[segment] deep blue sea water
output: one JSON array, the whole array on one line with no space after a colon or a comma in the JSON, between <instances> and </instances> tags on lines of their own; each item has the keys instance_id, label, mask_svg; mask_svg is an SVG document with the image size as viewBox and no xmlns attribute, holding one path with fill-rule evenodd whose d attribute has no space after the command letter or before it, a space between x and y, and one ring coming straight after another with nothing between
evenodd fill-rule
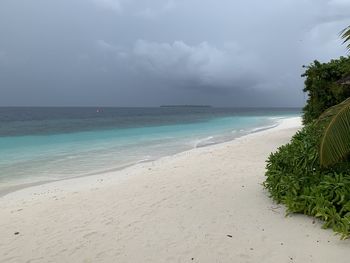
<instances>
[{"instance_id":1,"label":"deep blue sea water","mask_svg":"<svg viewBox=\"0 0 350 263\"><path fill-rule=\"evenodd\" d=\"M251 109L174 107L176 108L0 108L0 192L12 187L24 184L88 175L117 169L140 162L154 160L158 158L194 148L224 142L258 130L275 126L281 118L300 116L300 109Z\"/></svg>"}]
</instances>

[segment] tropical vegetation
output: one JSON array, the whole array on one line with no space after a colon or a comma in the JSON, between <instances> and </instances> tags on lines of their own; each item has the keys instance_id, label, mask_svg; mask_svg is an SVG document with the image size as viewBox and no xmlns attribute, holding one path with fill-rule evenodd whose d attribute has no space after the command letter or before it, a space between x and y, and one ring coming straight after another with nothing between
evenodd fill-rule
<instances>
[{"instance_id":1,"label":"tropical vegetation","mask_svg":"<svg viewBox=\"0 0 350 263\"><path fill-rule=\"evenodd\" d=\"M344 41L343 44L347 44L347 47L349 51L350 49L350 26L348 26L348 27L344 29L341 33L341 36Z\"/></svg>"},{"instance_id":2,"label":"tropical vegetation","mask_svg":"<svg viewBox=\"0 0 350 263\"><path fill-rule=\"evenodd\" d=\"M304 128L295 134L290 143L279 148L277 152L270 155L267 161L267 178L264 185L274 200L285 205L288 213L301 213L312 216L324 221L324 228L331 228L344 239L350 237L350 97L350 57L342 57L327 63L322 63L315 61L306 67L306 71L302 76L306 78L304 91L309 95L306 105L303 109L303 118ZM345 44L350 42L350 26L341 33ZM348 49L350 50L350 43Z\"/></svg>"},{"instance_id":3,"label":"tropical vegetation","mask_svg":"<svg viewBox=\"0 0 350 263\"><path fill-rule=\"evenodd\" d=\"M320 164L324 167L328 167L336 164L348 158L350 153L350 97L343 102L332 107L325 111L319 118L318 123L322 124L324 121L326 124L324 132L320 142Z\"/></svg>"},{"instance_id":4,"label":"tropical vegetation","mask_svg":"<svg viewBox=\"0 0 350 263\"><path fill-rule=\"evenodd\" d=\"M324 111L330 107L340 103L347 98L350 97L350 87L341 83L342 79L349 76L350 72L350 57L341 57L338 59L332 60L327 63L321 63L316 60L308 66L304 66L306 70L302 77L305 77L305 86L303 91L308 94L308 99L306 105L303 109L303 123L307 124L318 118Z\"/></svg>"},{"instance_id":5,"label":"tropical vegetation","mask_svg":"<svg viewBox=\"0 0 350 263\"><path fill-rule=\"evenodd\" d=\"M325 169L321 168L319 161L319 157L318 146L322 133L316 123L312 123L297 133L289 144L283 146L275 153L270 155L267 164L267 178L264 184L269 191L273 199L279 203L286 205L287 209L287 213L301 213L319 218L325 222L324 227L326 228L330 227L344 238L348 238L350 234L350 166L345 162L336 167Z\"/></svg>"}]
</instances>

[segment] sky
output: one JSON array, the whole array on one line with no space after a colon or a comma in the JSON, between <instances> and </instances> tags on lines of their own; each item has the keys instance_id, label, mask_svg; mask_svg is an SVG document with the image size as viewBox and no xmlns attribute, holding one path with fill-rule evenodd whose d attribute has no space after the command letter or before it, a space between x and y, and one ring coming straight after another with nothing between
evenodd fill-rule
<instances>
[{"instance_id":1,"label":"sky","mask_svg":"<svg viewBox=\"0 0 350 263\"><path fill-rule=\"evenodd\" d=\"M304 105L306 96L303 92L302 65L307 65L316 59L322 62L347 54L338 33L350 24L350 0L141 0L0 0L0 106L157 106L167 104L200 104L230 107L298 107Z\"/></svg>"}]
</instances>

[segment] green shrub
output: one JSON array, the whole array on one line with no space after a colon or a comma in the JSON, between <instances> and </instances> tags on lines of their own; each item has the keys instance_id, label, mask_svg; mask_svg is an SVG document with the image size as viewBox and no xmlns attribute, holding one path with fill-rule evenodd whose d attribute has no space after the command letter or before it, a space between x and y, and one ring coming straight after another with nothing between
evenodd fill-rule
<instances>
[{"instance_id":1,"label":"green shrub","mask_svg":"<svg viewBox=\"0 0 350 263\"><path fill-rule=\"evenodd\" d=\"M266 174L267 178L264 185L268 190L275 201L286 205L288 213L301 213L319 218L325 222L324 227L331 228L345 238L350 237L350 167L348 162L341 163L335 167L324 169L320 167L319 160L319 145L323 130L320 126L313 122L306 126L293 137L290 143L279 148L276 153L271 154L267 162L267 170Z\"/></svg>"}]
</instances>

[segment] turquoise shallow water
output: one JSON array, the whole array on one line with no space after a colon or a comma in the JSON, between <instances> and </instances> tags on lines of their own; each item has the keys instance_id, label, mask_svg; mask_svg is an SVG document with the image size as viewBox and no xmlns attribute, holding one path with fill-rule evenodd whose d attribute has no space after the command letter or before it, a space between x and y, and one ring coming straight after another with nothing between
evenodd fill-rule
<instances>
[{"instance_id":1,"label":"turquoise shallow water","mask_svg":"<svg viewBox=\"0 0 350 263\"><path fill-rule=\"evenodd\" d=\"M0 191L7 188L24 184L82 176L117 169L140 162L153 160L187 150L227 141L258 130L276 126L281 118L300 115L298 110L258 110L254 111L234 110L230 109L219 111L212 109L201 109L186 111L178 110L169 113L169 110L155 110L146 114L142 109L134 110L132 114L123 113L122 117L119 112L109 113L108 116L86 116L87 108L81 114L74 112L76 118L66 118L71 114L59 109L52 111L56 114L46 112L43 116L33 113L29 113L22 109L21 114L16 113L12 115L8 113L11 109L6 109L7 115L2 112L0 135ZM23 113L30 116L23 117Z\"/></svg>"}]
</instances>

